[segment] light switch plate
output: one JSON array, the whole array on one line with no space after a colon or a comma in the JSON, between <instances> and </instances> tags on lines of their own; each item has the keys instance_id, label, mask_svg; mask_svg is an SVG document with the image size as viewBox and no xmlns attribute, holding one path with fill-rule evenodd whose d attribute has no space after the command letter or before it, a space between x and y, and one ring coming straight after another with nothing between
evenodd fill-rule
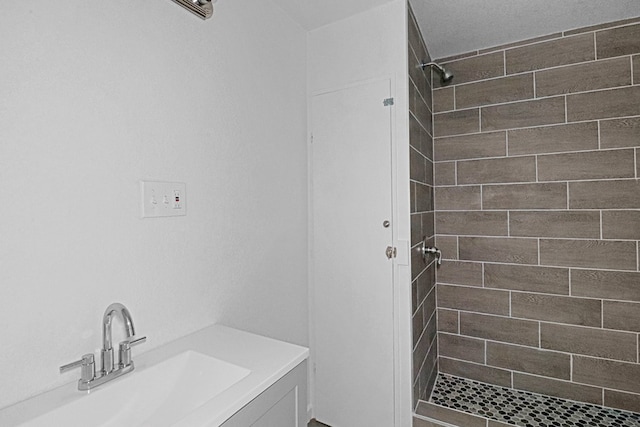
<instances>
[{"instance_id":1,"label":"light switch plate","mask_svg":"<svg viewBox=\"0 0 640 427\"><path fill-rule=\"evenodd\" d=\"M178 216L182 216L186 215L186 183L166 182L140 181L142 212L142 218Z\"/></svg>"}]
</instances>

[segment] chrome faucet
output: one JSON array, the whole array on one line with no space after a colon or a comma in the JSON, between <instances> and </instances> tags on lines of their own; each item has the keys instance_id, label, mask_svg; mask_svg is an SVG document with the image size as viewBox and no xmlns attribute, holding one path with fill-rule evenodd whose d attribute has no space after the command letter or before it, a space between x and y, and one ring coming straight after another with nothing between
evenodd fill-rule
<instances>
[{"instance_id":1,"label":"chrome faucet","mask_svg":"<svg viewBox=\"0 0 640 427\"><path fill-rule=\"evenodd\" d=\"M127 308L122 304L118 303L113 303L106 308L102 321L103 343L103 347L101 351L102 360L101 371L102 375L106 375L113 371L114 367L112 341L112 319L115 314L120 314L124 323L127 339L129 339L135 335L135 331L131 315Z\"/></svg>"},{"instance_id":2,"label":"chrome faucet","mask_svg":"<svg viewBox=\"0 0 640 427\"><path fill-rule=\"evenodd\" d=\"M60 367L61 373L73 368L82 367L82 373L81 378L78 382L78 389L84 391L90 390L104 383L130 372L134 369L134 365L131 359L131 347L145 342L147 337L136 338L134 325L130 312L123 304L117 303L113 303L107 307L102 319L103 347L101 351L101 368L97 376L96 374L94 356L90 353L85 355L79 360ZM112 343L112 320L115 314L119 314L122 318L124 323L126 335L126 339L119 344L119 362L116 368L114 362Z\"/></svg>"}]
</instances>

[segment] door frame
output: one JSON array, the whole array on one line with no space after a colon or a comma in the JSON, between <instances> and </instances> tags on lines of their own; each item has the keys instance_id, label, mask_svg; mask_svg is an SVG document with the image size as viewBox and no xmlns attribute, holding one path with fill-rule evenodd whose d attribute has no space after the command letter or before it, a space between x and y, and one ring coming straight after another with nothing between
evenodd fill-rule
<instances>
[{"instance_id":1,"label":"door frame","mask_svg":"<svg viewBox=\"0 0 640 427\"><path fill-rule=\"evenodd\" d=\"M313 240L313 189L312 185L313 163L311 146L313 117L312 100L316 96L339 91L380 81L389 81L390 95L394 100L394 104L390 106L391 126L391 186L392 218L392 245L397 248L397 257L392 260L393 313L394 395L394 411L395 427L411 427L413 410L412 399L413 388L412 375L411 294L410 245L409 140L408 136L409 120L407 90L403 87L398 90L398 83L404 81L392 75L381 75L374 78L359 80L348 84L311 92L308 96L307 110L308 128L307 134L308 196L308 288L310 358L308 382L309 386L308 419L313 418L315 401L315 326L314 293L315 285L313 281L314 261L312 254Z\"/></svg>"}]
</instances>

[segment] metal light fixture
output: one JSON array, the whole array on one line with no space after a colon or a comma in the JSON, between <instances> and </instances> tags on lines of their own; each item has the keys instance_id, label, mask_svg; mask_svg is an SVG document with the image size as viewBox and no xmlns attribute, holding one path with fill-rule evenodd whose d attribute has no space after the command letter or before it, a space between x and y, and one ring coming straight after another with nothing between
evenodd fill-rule
<instances>
[{"instance_id":1,"label":"metal light fixture","mask_svg":"<svg viewBox=\"0 0 640 427\"><path fill-rule=\"evenodd\" d=\"M203 19L211 18L213 14L213 9L212 0L172 0L176 3Z\"/></svg>"}]
</instances>

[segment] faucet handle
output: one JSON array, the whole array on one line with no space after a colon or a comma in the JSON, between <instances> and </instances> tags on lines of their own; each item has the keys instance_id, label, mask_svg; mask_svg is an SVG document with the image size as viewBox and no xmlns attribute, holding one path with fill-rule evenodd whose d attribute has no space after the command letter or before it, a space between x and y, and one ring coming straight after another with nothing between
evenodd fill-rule
<instances>
[{"instance_id":1,"label":"faucet handle","mask_svg":"<svg viewBox=\"0 0 640 427\"><path fill-rule=\"evenodd\" d=\"M121 368L128 366L132 363L131 358L131 347L146 342L147 338L146 336L139 338L133 336L119 343L119 364Z\"/></svg>"},{"instance_id":2,"label":"faucet handle","mask_svg":"<svg viewBox=\"0 0 640 427\"><path fill-rule=\"evenodd\" d=\"M91 381L95 378L95 358L93 353L83 355L81 359L62 366L60 368L60 373L62 373L72 369L80 367L81 369L81 378L80 382L87 383Z\"/></svg>"}]
</instances>

